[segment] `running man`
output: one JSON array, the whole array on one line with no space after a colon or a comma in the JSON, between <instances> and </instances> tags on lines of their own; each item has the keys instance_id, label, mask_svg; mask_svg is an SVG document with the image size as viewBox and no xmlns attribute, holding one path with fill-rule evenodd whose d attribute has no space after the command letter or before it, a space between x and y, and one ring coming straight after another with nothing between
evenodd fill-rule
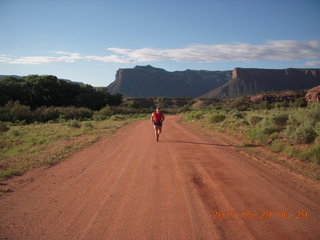
<instances>
[{"instance_id":1,"label":"running man","mask_svg":"<svg viewBox=\"0 0 320 240\"><path fill-rule=\"evenodd\" d=\"M162 122L165 120L164 115L161 111L159 107L157 107L155 112L153 112L151 116L151 120L154 125L154 126L156 141L159 141L159 137L161 133L162 129Z\"/></svg>"}]
</instances>

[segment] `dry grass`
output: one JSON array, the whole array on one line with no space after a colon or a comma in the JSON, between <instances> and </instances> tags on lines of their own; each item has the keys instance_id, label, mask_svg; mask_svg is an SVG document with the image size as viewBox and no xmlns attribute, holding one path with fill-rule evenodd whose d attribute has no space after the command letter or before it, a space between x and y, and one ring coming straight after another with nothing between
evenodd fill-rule
<instances>
[{"instance_id":1,"label":"dry grass","mask_svg":"<svg viewBox=\"0 0 320 240\"><path fill-rule=\"evenodd\" d=\"M50 166L55 164L69 156L76 151L97 141L102 137L110 136L123 126L128 125L134 119L117 121L113 120L97 121L75 122L50 123L19 126L11 126L9 131L5 132L0 135L0 181L13 176L22 174L26 171L39 166Z\"/></svg>"}]
</instances>

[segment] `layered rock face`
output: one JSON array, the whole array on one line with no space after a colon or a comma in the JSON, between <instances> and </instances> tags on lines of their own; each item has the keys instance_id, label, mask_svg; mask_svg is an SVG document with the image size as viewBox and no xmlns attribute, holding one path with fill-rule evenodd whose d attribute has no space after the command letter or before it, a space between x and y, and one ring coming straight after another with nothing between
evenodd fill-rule
<instances>
[{"instance_id":1,"label":"layered rock face","mask_svg":"<svg viewBox=\"0 0 320 240\"><path fill-rule=\"evenodd\" d=\"M308 104L316 102L320 102L320 86L318 86L308 90L307 94L305 96L306 100Z\"/></svg>"},{"instance_id":2,"label":"layered rock face","mask_svg":"<svg viewBox=\"0 0 320 240\"><path fill-rule=\"evenodd\" d=\"M169 72L163 69L153 67L148 65L149 66L137 66L131 69L119 69L116 74L115 81L108 86L107 88L110 93L120 93L127 97L155 97L159 96L176 97L197 97L204 94L210 90L221 86L231 79L231 71L206 71L202 70L200 71L192 70Z\"/></svg>"},{"instance_id":3,"label":"layered rock face","mask_svg":"<svg viewBox=\"0 0 320 240\"><path fill-rule=\"evenodd\" d=\"M295 90L302 90L310 88L315 86L320 85L320 69L295 69L291 68L287 69L265 69L243 68L235 68L232 73L232 80L224 85L205 94L204 97L221 98L237 97L257 94L258 93L274 91Z\"/></svg>"}]
</instances>

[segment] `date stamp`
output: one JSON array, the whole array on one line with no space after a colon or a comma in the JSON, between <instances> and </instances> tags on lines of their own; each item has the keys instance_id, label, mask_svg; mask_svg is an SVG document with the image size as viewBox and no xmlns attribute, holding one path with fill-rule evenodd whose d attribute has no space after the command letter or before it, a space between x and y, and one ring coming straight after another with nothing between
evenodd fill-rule
<instances>
[{"instance_id":1,"label":"date stamp","mask_svg":"<svg viewBox=\"0 0 320 240\"><path fill-rule=\"evenodd\" d=\"M304 220L304 219L308 218L309 213L305 210L301 210L301 209L291 211L287 210L282 210L272 211L267 209L257 210L242 210L238 211L234 210L228 210L224 209L226 210L213 210L212 215L212 219L215 220L237 219L248 220L254 220L254 219L258 220L279 219L285 220L288 219Z\"/></svg>"}]
</instances>

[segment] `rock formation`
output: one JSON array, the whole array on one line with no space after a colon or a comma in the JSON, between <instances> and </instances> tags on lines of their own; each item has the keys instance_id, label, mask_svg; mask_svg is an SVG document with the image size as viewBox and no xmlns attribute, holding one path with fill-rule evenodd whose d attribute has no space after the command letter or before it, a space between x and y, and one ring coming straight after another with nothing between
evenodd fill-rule
<instances>
[{"instance_id":1,"label":"rock formation","mask_svg":"<svg viewBox=\"0 0 320 240\"><path fill-rule=\"evenodd\" d=\"M257 94L258 93L274 91L295 90L302 90L311 88L320 84L320 69L295 69L291 68L287 69L265 69L243 68L235 68L232 73L232 80L224 85L216 89L214 89L203 95L203 97L222 98L237 97Z\"/></svg>"},{"instance_id":2,"label":"rock formation","mask_svg":"<svg viewBox=\"0 0 320 240\"><path fill-rule=\"evenodd\" d=\"M250 97L250 101L256 103L263 102L261 101L274 102L280 102L282 101L293 102L297 99L305 96L305 91L283 91L285 92L280 92L266 93L260 94Z\"/></svg>"},{"instance_id":3,"label":"rock formation","mask_svg":"<svg viewBox=\"0 0 320 240\"><path fill-rule=\"evenodd\" d=\"M210 71L200 70L202 71L190 70L170 72L163 69L153 67L149 65L147 66L139 66L129 69L119 69L116 74L114 82L110 84L107 88L110 93L120 93L127 97L154 97L158 96L175 97L196 97L204 94L211 89L213 89L221 86L231 79L231 71Z\"/></svg>"},{"instance_id":4,"label":"rock formation","mask_svg":"<svg viewBox=\"0 0 320 240\"><path fill-rule=\"evenodd\" d=\"M320 102L320 86L318 86L308 90L306 95L305 96L306 100L308 104L316 102Z\"/></svg>"}]
</instances>

